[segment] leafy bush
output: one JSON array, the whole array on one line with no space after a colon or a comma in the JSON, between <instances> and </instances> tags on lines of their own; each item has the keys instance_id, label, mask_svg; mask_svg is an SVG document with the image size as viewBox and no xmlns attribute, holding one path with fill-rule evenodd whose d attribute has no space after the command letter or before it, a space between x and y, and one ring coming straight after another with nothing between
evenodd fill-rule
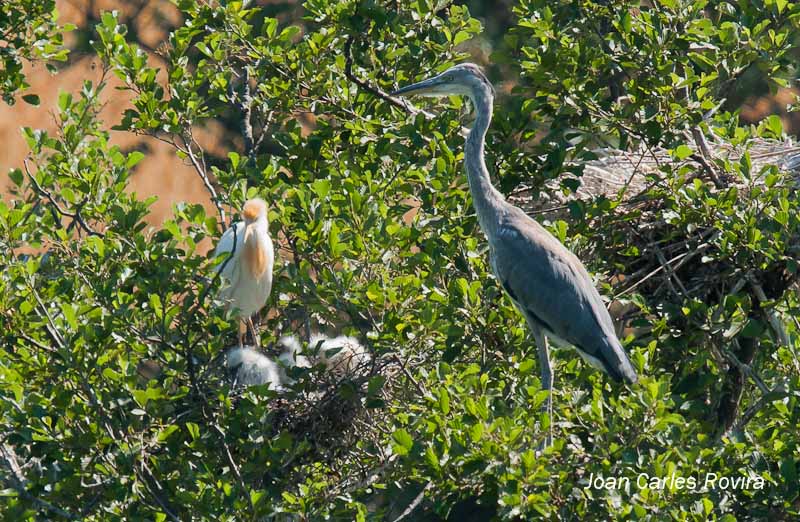
<instances>
[{"instance_id":1,"label":"leafy bush","mask_svg":"<svg viewBox=\"0 0 800 522\"><path fill-rule=\"evenodd\" d=\"M500 94L487 159L504 192L573 193L587 176L585 167L604 147L658 158L641 191L570 200L567 214L546 223L596 274L603 293L629 309L625 343L643 379L631 388L615 386L568 351L556 354L555 445L537 454L547 424L533 346L523 322L493 279L461 167L465 102L456 98L436 103L434 118L389 97L385 92L467 58L459 45L480 34L481 24L461 5L308 0L299 25L284 25L244 2L212 3L178 0L185 21L163 47L164 71L155 68L112 13L104 13L96 27L95 50L134 98L120 122L97 120L105 79L60 96L56 134L26 128L30 158L10 175L17 188L0 203L3 272L0 277L2 461L6 475L2 504L8 519L255 520L294 516L299 520L389 520L666 519L685 520L788 519L798 514L798 389L796 259L798 226L795 180L785 169L754 162L747 148L783 137L779 118L746 128L726 101L744 72L755 69L774 85L791 76L800 6L785 2L746 3L664 1L657 4L519 1L516 23L492 59L514 81ZM203 241L218 238L246 199L258 195L270 202L270 230L280 247L270 313L262 324L264 345L305 323L362 337L378 361L368 377L329 388L320 403L313 394L313 372L287 396L257 387L235 393L225 378L219 353L235 339L235 326L212 301L218 284ZM205 182L216 209L175 202L173 218L154 230L144 223L151 203L127 191L127 180L143 154L112 146L107 126L169 142ZM214 118L240 123L243 148L214 158L195 139L196 130ZM747 487L704 487L708 473L749 481ZM590 487L596 477L628 479L627 488ZM19 89L25 81L8 67L1 76ZM696 478L699 487L678 487L670 477Z\"/></svg>"}]
</instances>

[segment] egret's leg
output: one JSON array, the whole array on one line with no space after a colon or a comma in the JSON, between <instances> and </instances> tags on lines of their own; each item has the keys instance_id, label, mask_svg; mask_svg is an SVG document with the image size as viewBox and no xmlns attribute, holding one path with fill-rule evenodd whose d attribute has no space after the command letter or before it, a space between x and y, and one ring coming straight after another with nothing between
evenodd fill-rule
<instances>
[{"instance_id":1,"label":"egret's leg","mask_svg":"<svg viewBox=\"0 0 800 522\"><path fill-rule=\"evenodd\" d=\"M247 323L249 328L253 339L254 345L258 348L260 348L260 342L259 337L251 316L247 317Z\"/></svg>"},{"instance_id":2,"label":"egret's leg","mask_svg":"<svg viewBox=\"0 0 800 522\"><path fill-rule=\"evenodd\" d=\"M549 424L548 433L543 447L548 447L552 445L553 435L553 421L552 398L553 375L549 352L548 342L546 337L542 331L538 328L532 328L533 333L537 346L539 360L541 371L541 378L542 388L548 391L548 395L544 405L544 408L548 414Z\"/></svg>"},{"instance_id":3,"label":"egret's leg","mask_svg":"<svg viewBox=\"0 0 800 522\"><path fill-rule=\"evenodd\" d=\"M240 348L244 347L245 336L246 332L246 326L244 322L240 319L238 322L238 343Z\"/></svg>"}]
</instances>

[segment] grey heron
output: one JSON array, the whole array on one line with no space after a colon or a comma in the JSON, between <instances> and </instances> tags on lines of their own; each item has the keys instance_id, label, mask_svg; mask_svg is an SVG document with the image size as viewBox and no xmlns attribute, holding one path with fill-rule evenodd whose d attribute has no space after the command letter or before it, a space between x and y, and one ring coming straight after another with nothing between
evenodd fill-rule
<instances>
[{"instance_id":1,"label":"grey heron","mask_svg":"<svg viewBox=\"0 0 800 522\"><path fill-rule=\"evenodd\" d=\"M274 252L272 240L269 235L266 204L262 199L255 198L247 201L242 209L244 220L235 224L224 233L215 250L215 257L227 254L231 256L218 266L217 270L225 281L220 291L220 297L228 309L234 311L240 319L239 338L239 347L243 346L243 323L250 328L254 343L259 346L259 339L251 316L261 309L270 295L273 278Z\"/></svg>"},{"instance_id":2,"label":"grey heron","mask_svg":"<svg viewBox=\"0 0 800 522\"><path fill-rule=\"evenodd\" d=\"M491 266L495 276L526 320L537 344L543 390L552 391L553 377L547 338L551 338L559 344L572 345L583 358L618 381L633 383L637 382L637 374L615 333L611 318L586 269L579 259L538 223L517 207L509 203L493 185L484 160L485 137L491 121L494 92L493 87L477 65L467 63L457 65L433 77L396 90L393 95L449 96L462 95L470 98L477 116L465 142L465 167L471 195L480 226L488 239ZM552 394L548 393L546 404L552 432ZM551 435L547 435L545 445L551 444Z\"/></svg>"}]
</instances>

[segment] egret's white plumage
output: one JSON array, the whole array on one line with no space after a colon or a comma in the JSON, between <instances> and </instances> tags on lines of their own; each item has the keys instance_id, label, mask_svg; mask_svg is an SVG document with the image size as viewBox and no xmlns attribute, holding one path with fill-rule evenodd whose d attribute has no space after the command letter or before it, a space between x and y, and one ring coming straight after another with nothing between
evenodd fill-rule
<instances>
[{"instance_id":1,"label":"egret's white plumage","mask_svg":"<svg viewBox=\"0 0 800 522\"><path fill-rule=\"evenodd\" d=\"M257 198L246 201L243 210L244 220L235 224L223 234L215 250L215 256L232 253L231 257L218 265L217 270L225 281L220 291L219 298L224 302L227 309L231 311L250 327L255 343L259 342L251 316L262 308L270 295L272 284L274 260L274 251L272 241L269 235L266 202ZM239 336L239 345L243 346L243 331L240 327Z\"/></svg>"},{"instance_id":2,"label":"egret's white plumage","mask_svg":"<svg viewBox=\"0 0 800 522\"><path fill-rule=\"evenodd\" d=\"M268 384L270 389L278 391L283 389L283 384L281 378L281 369L277 363L265 355L256 350L249 347L233 347L226 353L226 363L228 370L235 373L235 383L242 386L260 385Z\"/></svg>"},{"instance_id":3,"label":"egret's white plumage","mask_svg":"<svg viewBox=\"0 0 800 522\"><path fill-rule=\"evenodd\" d=\"M290 385L294 383L294 379L290 378L287 373L287 370L294 367L309 368L313 366L309 358L301 354L302 348L298 339L293 335L281 337L277 344L281 351L278 359L280 366L280 373L282 381L285 385Z\"/></svg>"},{"instance_id":4,"label":"egret's white plumage","mask_svg":"<svg viewBox=\"0 0 800 522\"><path fill-rule=\"evenodd\" d=\"M291 335L282 337L277 343L280 353L278 359L281 369L281 379L287 385L291 385L294 381L287 375L286 370L293 367L310 368L317 364L324 366L324 370L339 379L353 376L366 369L371 357L368 351L356 338L347 336L340 336L332 338L320 333L312 333L306 354L302 354L302 345L296 336Z\"/></svg>"},{"instance_id":5,"label":"egret's white plumage","mask_svg":"<svg viewBox=\"0 0 800 522\"><path fill-rule=\"evenodd\" d=\"M356 338L348 336L340 336L333 338L318 333L312 335L308 346L313 350L319 348L318 355L320 362L324 364L327 371L331 372L338 378L353 376L360 371L364 370L371 359L369 352Z\"/></svg>"}]
</instances>

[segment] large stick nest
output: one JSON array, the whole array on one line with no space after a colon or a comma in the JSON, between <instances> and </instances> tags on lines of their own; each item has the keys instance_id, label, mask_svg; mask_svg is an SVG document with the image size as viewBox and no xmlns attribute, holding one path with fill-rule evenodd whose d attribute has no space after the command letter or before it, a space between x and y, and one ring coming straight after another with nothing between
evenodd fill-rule
<instances>
[{"instance_id":1,"label":"large stick nest","mask_svg":"<svg viewBox=\"0 0 800 522\"><path fill-rule=\"evenodd\" d=\"M784 255L773 260L752 252L742 252L741 256L721 255L719 240L726 229L713 216L696 227L676 226L666 217L671 209L665 195L676 189L676 176L682 176L684 183L696 184L698 180L708 188L709 198L720 198L733 194L737 201L745 201L754 188L765 184L767 176L762 175L773 166L789 177L789 184L800 182L800 147L792 140L751 140L738 147L719 141L708 144L702 136L695 134L696 151L680 161L666 151L643 148L637 151L597 150L598 159L584 163L579 190L570 193L562 189L560 179L547 183L537 198L532 190L520 191L524 196L512 199L530 214L547 219L570 219L568 209L604 198L617 204L608 206L609 212L594 217L591 226L601 226L605 232L588 246L595 251L581 257L610 260L617 272L612 281L617 299L636 291L659 310L678 309L692 299L711 307L721 303L725 296L741 292L749 295L752 306L748 316L770 326L774 340L782 344L789 343L786 331L771 302L780 299L797 281L797 271L788 266L791 260ZM766 398L766 388L751 367L758 351L757 339L739 336L725 322L718 322L722 307L717 307L713 317L685 318L680 314L671 314L674 332L695 331L704 336L712 358L721 372L719 382L705 390L708 407L707 417L720 435L744 425L750 417L737 420L747 374L757 384ZM722 167L740 162L746 153L750 154L750 180L727 171ZM678 367L686 362L685 354L680 351L663 355ZM616 304L616 315L637 315L637 309ZM777 202L766 200L758 203L762 211ZM787 240L790 249L797 248L797 236ZM629 250L626 256L618 252L621 246ZM624 328L632 325L619 317ZM644 335L649 328L643 328L636 335Z\"/></svg>"},{"instance_id":2,"label":"large stick nest","mask_svg":"<svg viewBox=\"0 0 800 522\"><path fill-rule=\"evenodd\" d=\"M630 245L638 249L640 255L615 278L618 288L625 293L635 290L649 297L665 297L664 293L672 294L672 300L680 301L689 297L698 298L706 302L715 302L732 283L730 277L736 269L713 262L703 262L704 254L710 251L719 231L711 227L689 231L677 230L663 218L664 203L652 195L652 189L665 186L671 177L681 170L693 173L687 179L698 178L719 193L735 186L742 195L754 184L764 184L764 176L757 176L765 167L774 166L797 179L800 175L800 145L789 139L784 141L756 139L737 147L721 141L709 143L700 137L696 152L679 161L664 149L643 148L633 151L606 149L596 151L597 159L584 163L579 189L568 193L562 187L562 180L550 180L536 197L532 188L523 186L511 200L538 219L569 219L567 210L576 202L591 202L602 198L621 203L613 209L611 219L635 211L635 219L617 220L614 226L622 227ZM759 274L749 273L746 277L756 279L771 300L780 297L795 279L782 264L778 263ZM739 162L745 152L749 152L753 181L744 180L722 171L718 165L722 159ZM594 252L598 255L613 255L613 252Z\"/></svg>"}]
</instances>

